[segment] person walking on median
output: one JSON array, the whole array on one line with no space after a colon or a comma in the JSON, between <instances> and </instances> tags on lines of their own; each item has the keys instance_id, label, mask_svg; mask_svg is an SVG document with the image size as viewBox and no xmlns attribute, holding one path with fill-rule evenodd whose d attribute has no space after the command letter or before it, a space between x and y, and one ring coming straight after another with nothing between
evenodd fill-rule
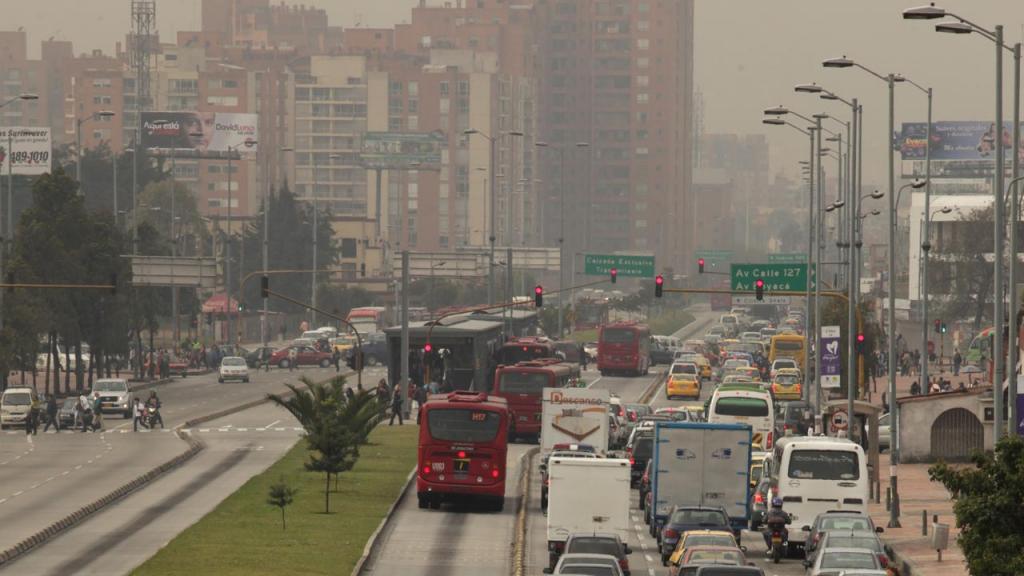
<instances>
[{"instance_id":1,"label":"person walking on median","mask_svg":"<svg viewBox=\"0 0 1024 576\"><path fill-rule=\"evenodd\" d=\"M102 405L100 395L99 391L95 392L92 406L93 410L93 430L97 431L102 429Z\"/></svg>"},{"instance_id":2,"label":"person walking on median","mask_svg":"<svg viewBox=\"0 0 1024 576\"><path fill-rule=\"evenodd\" d=\"M288 363L289 371L293 371L297 362L297 349L293 346L288 348L288 358L289 362Z\"/></svg>"},{"instance_id":3,"label":"person walking on median","mask_svg":"<svg viewBox=\"0 0 1024 576\"><path fill-rule=\"evenodd\" d=\"M389 426L393 425L395 417L397 416L399 420L399 426L403 425L403 417L402 413L403 401L401 393L401 387L397 383L394 387L391 398L391 404L392 414L389 422Z\"/></svg>"},{"instance_id":4,"label":"person walking on median","mask_svg":"<svg viewBox=\"0 0 1024 576\"><path fill-rule=\"evenodd\" d=\"M420 416L422 413L422 406L426 403L427 399L427 392L425 386L418 386L415 392L415 399L417 403L417 412L416 423L419 424L420 422Z\"/></svg>"},{"instance_id":5,"label":"person walking on median","mask_svg":"<svg viewBox=\"0 0 1024 576\"><path fill-rule=\"evenodd\" d=\"M53 394L47 394L46 405L47 421L44 429L44 433L48 431L51 425L53 425L56 432L60 432L60 425L58 417L58 409L56 399Z\"/></svg>"},{"instance_id":6,"label":"person walking on median","mask_svg":"<svg viewBox=\"0 0 1024 576\"><path fill-rule=\"evenodd\" d=\"M953 357L953 364L954 376L959 376L960 371L963 361L963 359L958 348L957 348Z\"/></svg>"},{"instance_id":7,"label":"person walking on median","mask_svg":"<svg viewBox=\"0 0 1024 576\"><path fill-rule=\"evenodd\" d=\"M25 427L26 435L37 435L38 428L39 408L38 400L33 399L29 406L29 410L25 418Z\"/></svg>"}]
</instances>

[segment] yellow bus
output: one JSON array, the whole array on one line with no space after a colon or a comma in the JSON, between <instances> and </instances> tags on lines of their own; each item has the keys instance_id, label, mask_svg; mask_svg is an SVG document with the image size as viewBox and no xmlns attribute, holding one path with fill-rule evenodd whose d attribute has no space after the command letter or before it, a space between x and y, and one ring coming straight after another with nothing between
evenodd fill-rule
<instances>
[{"instance_id":1,"label":"yellow bus","mask_svg":"<svg viewBox=\"0 0 1024 576\"><path fill-rule=\"evenodd\" d=\"M771 338L771 342L768 359L770 363L774 362L777 358L793 358L797 363L802 373L805 369L806 347L806 342L804 336L793 334L777 334Z\"/></svg>"}]
</instances>

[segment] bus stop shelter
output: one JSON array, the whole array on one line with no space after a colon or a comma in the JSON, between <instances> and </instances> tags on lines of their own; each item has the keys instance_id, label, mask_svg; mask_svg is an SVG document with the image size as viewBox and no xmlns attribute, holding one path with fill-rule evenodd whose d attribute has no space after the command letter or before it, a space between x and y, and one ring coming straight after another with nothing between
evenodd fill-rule
<instances>
[{"instance_id":1,"label":"bus stop shelter","mask_svg":"<svg viewBox=\"0 0 1024 576\"><path fill-rule=\"evenodd\" d=\"M450 385L453 389L462 390L489 391L494 369L494 353L503 341L502 322L489 319L480 319L464 316L460 316L439 321L409 322L410 379L418 384L427 383L431 380ZM401 381L401 326L396 326L385 329L389 354L389 378L393 384ZM429 354L424 350L428 341L431 346Z\"/></svg>"}]
</instances>

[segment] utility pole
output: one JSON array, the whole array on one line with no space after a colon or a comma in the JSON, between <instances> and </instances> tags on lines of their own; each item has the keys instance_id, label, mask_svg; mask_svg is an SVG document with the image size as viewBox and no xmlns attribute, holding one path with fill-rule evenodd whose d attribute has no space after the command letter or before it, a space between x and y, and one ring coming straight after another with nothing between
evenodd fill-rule
<instances>
[{"instance_id":1,"label":"utility pole","mask_svg":"<svg viewBox=\"0 0 1024 576\"><path fill-rule=\"evenodd\" d=\"M401 333L400 350L401 354L400 365L400 384L401 396L403 403L403 414L408 408L409 368L410 343L409 330L409 316L408 312L409 304L409 251L404 249L401 253L401 265L402 269L401 288Z\"/></svg>"}]
</instances>

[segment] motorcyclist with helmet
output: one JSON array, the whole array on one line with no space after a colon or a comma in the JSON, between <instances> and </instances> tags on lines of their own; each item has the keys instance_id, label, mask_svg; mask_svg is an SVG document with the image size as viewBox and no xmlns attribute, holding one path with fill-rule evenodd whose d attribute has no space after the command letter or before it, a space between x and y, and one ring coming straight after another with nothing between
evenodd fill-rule
<instances>
[{"instance_id":1,"label":"motorcyclist with helmet","mask_svg":"<svg viewBox=\"0 0 1024 576\"><path fill-rule=\"evenodd\" d=\"M161 403L159 398L155 390L152 390L149 397L146 402L147 409L153 408L152 422L147 426L155 429L155 425L158 421L162 430L165 427L160 413Z\"/></svg>"},{"instance_id":2,"label":"motorcyclist with helmet","mask_svg":"<svg viewBox=\"0 0 1024 576\"><path fill-rule=\"evenodd\" d=\"M768 556L771 556L771 534L777 530L781 535L783 544L788 543L788 531L786 527L793 521L789 514L782 510L783 502L780 497L776 496L771 499L771 509L765 514L764 521L765 528L763 535L766 545Z\"/></svg>"}]
</instances>

